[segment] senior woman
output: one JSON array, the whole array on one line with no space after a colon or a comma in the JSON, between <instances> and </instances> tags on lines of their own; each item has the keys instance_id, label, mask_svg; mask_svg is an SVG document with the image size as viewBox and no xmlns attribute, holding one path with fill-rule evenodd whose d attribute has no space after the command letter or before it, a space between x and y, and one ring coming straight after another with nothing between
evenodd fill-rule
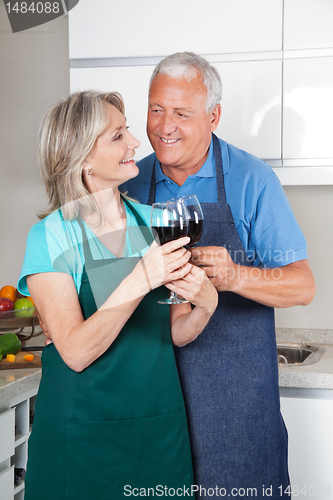
<instances>
[{"instance_id":1,"label":"senior woman","mask_svg":"<svg viewBox=\"0 0 333 500\"><path fill-rule=\"evenodd\" d=\"M98 499L119 499L139 492L148 495L148 487L168 493L168 488L189 488L192 483L192 469L185 411L171 343L181 346L195 339L207 323L217 304L217 293L202 270L188 263L190 254L184 247L190 238L182 238L159 247L153 240L149 225L151 209L121 195L118 186L139 173L133 158L139 143L128 131L124 114L124 106L119 93L76 92L50 109L44 118L39 137L39 154L42 176L50 201L50 209L29 232L25 258L18 286L21 292L32 296L53 342L45 347L42 356L42 378L35 408L35 416L29 447L25 500ZM169 308L156 302L168 286L192 303L174 305Z\"/></svg>"}]
</instances>

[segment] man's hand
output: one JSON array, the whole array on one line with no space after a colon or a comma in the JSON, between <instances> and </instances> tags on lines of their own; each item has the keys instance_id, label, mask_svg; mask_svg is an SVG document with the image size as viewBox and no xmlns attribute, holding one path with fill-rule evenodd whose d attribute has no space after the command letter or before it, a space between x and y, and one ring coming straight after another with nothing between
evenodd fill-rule
<instances>
[{"instance_id":1,"label":"man's hand","mask_svg":"<svg viewBox=\"0 0 333 500\"><path fill-rule=\"evenodd\" d=\"M230 291L269 307L279 308L310 304L315 294L315 283L313 275L307 260L301 260L282 267L272 268L261 268L242 266L234 263L226 249L222 247L199 247L191 250L192 256L189 262L201 267L218 291Z\"/></svg>"},{"instance_id":2,"label":"man's hand","mask_svg":"<svg viewBox=\"0 0 333 500\"><path fill-rule=\"evenodd\" d=\"M190 262L195 265L203 268L214 287L219 291L236 291L235 289L237 282L237 275L241 269L241 266L239 266L233 262L228 252L224 247L211 246L209 247L198 247L191 250L192 255Z\"/></svg>"}]
</instances>

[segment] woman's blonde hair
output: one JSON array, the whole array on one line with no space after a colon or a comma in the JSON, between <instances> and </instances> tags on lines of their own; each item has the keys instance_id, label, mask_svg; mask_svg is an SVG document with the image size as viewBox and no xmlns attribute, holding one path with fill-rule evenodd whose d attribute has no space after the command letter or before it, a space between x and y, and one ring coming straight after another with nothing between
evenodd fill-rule
<instances>
[{"instance_id":1,"label":"woman's blonde hair","mask_svg":"<svg viewBox=\"0 0 333 500\"><path fill-rule=\"evenodd\" d=\"M89 91L77 92L51 107L43 119L38 136L38 155L42 180L46 188L50 205L48 210L38 215L42 219L52 212L61 208L64 219L71 220L78 216L80 206L96 211L101 221L101 213L86 187L83 180L82 171L86 161L93 148L98 137L107 127L109 118L107 104L114 106L124 115L125 110L123 100L120 94L116 92L106 93L91 90Z\"/></svg>"}]
</instances>

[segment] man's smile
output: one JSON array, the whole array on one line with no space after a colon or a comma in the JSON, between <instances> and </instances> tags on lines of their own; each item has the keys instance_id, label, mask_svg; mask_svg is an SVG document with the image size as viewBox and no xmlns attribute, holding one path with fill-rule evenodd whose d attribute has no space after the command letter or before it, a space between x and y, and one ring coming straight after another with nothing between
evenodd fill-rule
<instances>
[{"instance_id":1,"label":"man's smile","mask_svg":"<svg viewBox=\"0 0 333 500\"><path fill-rule=\"evenodd\" d=\"M179 141L181 139L165 139L161 137L160 136L160 140L165 144L172 144Z\"/></svg>"}]
</instances>

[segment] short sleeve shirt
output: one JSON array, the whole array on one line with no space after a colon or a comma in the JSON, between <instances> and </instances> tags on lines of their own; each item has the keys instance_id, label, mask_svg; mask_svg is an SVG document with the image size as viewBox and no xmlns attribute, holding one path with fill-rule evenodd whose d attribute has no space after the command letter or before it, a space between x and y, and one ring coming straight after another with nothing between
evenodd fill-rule
<instances>
[{"instance_id":1,"label":"short sleeve shirt","mask_svg":"<svg viewBox=\"0 0 333 500\"><path fill-rule=\"evenodd\" d=\"M307 258L307 247L305 239L278 178L271 167L261 160L219 139L221 148L226 198L231 210L240 239L249 258L256 267L280 267ZM123 184L120 189L127 194L143 203L147 203L149 194L152 170L155 162L156 168L156 202L163 201L178 196L196 194L201 203L217 203L217 195L215 160L212 142L211 142L207 159L199 171L187 178L183 185L179 186L163 173L159 162L154 153L138 162L139 176Z\"/></svg>"},{"instance_id":2,"label":"short sleeve shirt","mask_svg":"<svg viewBox=\"0 0 333 500\"><path fill-rule=\"evenodd\" d=\"M81 227L76 219L70 221L64 220L61 210L57 210L33 226L28 235L24 260L18 283L18 290L25 295L30 295L26 280L27 275L49 272L60 272L70 274L73 278L78 293L79 293L84 263L83 239ZM126 239L123 257L132 256L142 256L148 248L145 238L139 231L135 231L135 238L131 238L131 228L138 228L138 223L132 212L125 204L127 222ZM88 225L83 222L93 259L109 259L115 257L95 235ZM150 227L150 219L151 207L130 202L141 216L144 222Z\"/></svg>"}]
</instances>

